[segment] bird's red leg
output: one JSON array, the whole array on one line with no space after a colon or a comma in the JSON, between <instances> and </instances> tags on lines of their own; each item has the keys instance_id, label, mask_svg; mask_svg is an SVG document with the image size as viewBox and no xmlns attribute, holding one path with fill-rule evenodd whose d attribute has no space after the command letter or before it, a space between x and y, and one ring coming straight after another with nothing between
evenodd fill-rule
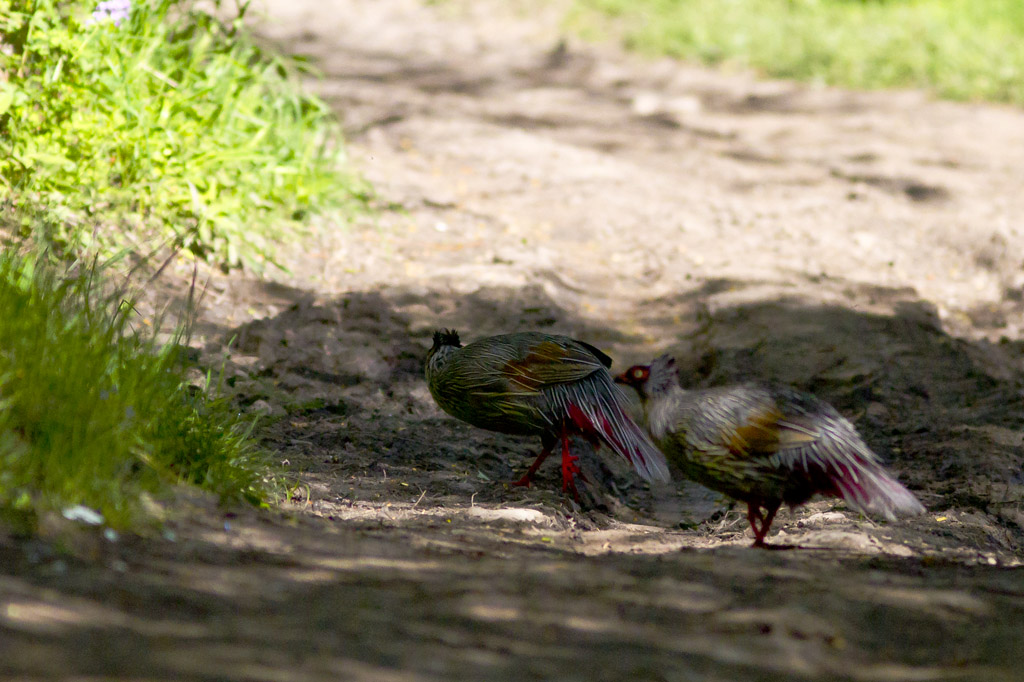
<instances>
[{"instance_id":1,"label":"bird's red leg","mask_svg":"<svg viewBox=\"0 0 1024 682\"><path fill-rule=\"evenodd\" d=\"M569 447L568 433L563 429L561 436L562 442L562 463L563 491L567 490L571 491L575 500L579 502L580 498L574 482L574 476L580 473L580 469L575 463L579 458L571 454Z\"/></svg>"},{"instance_id":2,"label":"bird's red leg","mask_svg":"<svg viewBox=\"0 0 1024 682\"><path fill-rule=\"evenodd\" d=\"M771 503L766 508L766 512L762 520L761 528L762 544L764 544L763 540L767 535L773 520L777 512L781 505L781 503Z\"/></svg>"},{"instance_id":3,"label":"bird's red leg","mask_svg":"<svg viewBox=\"0 0 1024 682\"><path fill-rule=\"evenodd\" d=\"M765 547L764 539L766 531L765 521L760 512L760 505L753 502L748 502L748 510L747 517L755 536L755 539L752 546L759 547ZM771 515L774 516L774 511Z\"/></svg>"},{"instance_id":4,"label":"bird's red leg","mask_svg":"<svg viewBox=\"0 0 1024 682\"><path fill-rule=\"evenodd\" d=\"M510 484L514 486L523 486L528 487L531 485L534 474L552 451L554 442L551 442L544 445L542 450L524 475L519 479Z\"/></svg>"}]
</instances>

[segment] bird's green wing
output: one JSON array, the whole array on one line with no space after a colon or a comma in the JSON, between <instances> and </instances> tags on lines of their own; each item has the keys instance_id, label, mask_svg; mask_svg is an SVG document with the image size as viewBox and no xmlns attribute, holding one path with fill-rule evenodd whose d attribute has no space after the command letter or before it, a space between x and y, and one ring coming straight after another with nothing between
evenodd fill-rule
<instances>
[{"instance_id":1,"label":"bird's green wing","mask_svg":"<svg viewBox=\"0 0 1024 682\"><path fill-rule=\"evenodd\" d=\"M501 369L504 377L514 388L529 392L536 392L548 386L578 381L604 368L604 363L588 348L569 339L546 339L537 343L533 343L523 348L515 357L509 358Z\"/></svg>"},{"instance_id":2,"label":"bird's green wing","mask_svg":"<svg viewBox=\"0 0 1024 682\"><path fill-rule=\"evenodd\" d=\"M776 401L755 391L733 391L717 396L708 396L698 400L688 418L687 436L693 446L701 450L727 452L729 457L738 460L747 460L771 457L777 453L802 448L813 443L821 436L812 423L783 413Z\"/></svg>"}]
</instances>

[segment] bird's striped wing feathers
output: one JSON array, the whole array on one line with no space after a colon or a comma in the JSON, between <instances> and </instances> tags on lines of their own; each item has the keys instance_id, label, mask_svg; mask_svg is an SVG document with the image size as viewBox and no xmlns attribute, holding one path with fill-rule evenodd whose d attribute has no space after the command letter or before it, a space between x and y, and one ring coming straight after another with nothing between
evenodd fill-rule
<instances>
[{"instance_id":1,"label":"bird's striped wing feathers","mask_svg":"<svg viewBox=\"0 0 1024 682\"><path fill-rule=\"evenodd\" d=\"M702 452L719 452L735 460L762 459L775 453L789 440L788 432L781 427L784 415L774 402L744 388L740 390L724 390L714 389L690 395L688 407L676 423L673 430L684 432L691 446Z\"/></svg>"},{"instance_id":2,"label":"bird's striped wing feathers","mask_svg":"<svg viewBox=\"0 0 1024 682\"><path fill-rule=\"evenodd\" d=\"M802 471L813 477L827 479L838 496L862 511L881 515L891 520L898 514L918 514L925 510L913 494L889 474L878 457L864 442L851 424L829 405L820 402L815 413L790 415L779 422L781 431L779 451L771 458L778 465L788 469Z\"/></svg>"},{"instance_id":3,"label":"bird's striped wing feathers","mask_svg":"<svg viewBox=\"0 0 1024 682\"><path fill-rule=\"evenodd\" d=\"M745 386L738 389L705 396L698 407L706 417L700 420L705 425L715 424L711 433L707 425L687 435L698 449L722 452L739 461L763 460L783 471L806 474L810 479L820 482L854 507L891 518L897 513L915 514L924 511L917 499L887 472L876 455L863 441L852 425L830 406L808 395L786 389L780 395L765 386Z\"/></svg>"},{"instance_id":4,"label":"bird's striped wing feathers","mask_svg":"<svg viewBox=\"0 0 1024 682\"><path fill-rule=\"evenodd\" d=\"M574 340L574 343L582 347L591 354L607 369L611 368L612 364L612 359L602 351L594 346L584 341Z\"/></svg>"},{"instance_id":5,"label":"bird's striped wing feathers","mask_svg":"<svg viewBox=\"0 0 1024 682\"><path fill-rule=\"evenodd\" d=\"M735 456L743 458L753 457L775 452L782 446L781 431L779 427L782 414L772 406L767 406L762 409L752 410L739 420L720 430L721 444Z\"/></svg>"},{"instance_id":6,"label":"bird's striped wing feathers","mask_svg":"<svg viewBox=\"0 0 1024 682\"><path fill-rule=\"evenodd\" d=\"M628 415L626 403L608 374L602 370L582 381L554 386L548 390L548 398L557 406L560 413L567 414L573 423L585 433L598 435L611 449L628 461L642 478L651 481L668 481L670 476L664 454L658 450L649 437Z\"/></svg>"},{"instance_id":7,"label":"bird's striped wing feathers","mask_svg":"<svg viewBox=\"0 0 1024 682\"><path fill-rule=\"evenodd\" d=\"M546 340L539 343L531 345L522 352L508 359L501 368L502 375L506 378L513 388L527 392L535 392L553 385L568 383L581 380L604 367L601 361L586 348L572 342L566 343L553 340Z\"/></svg>"},{"instance_id":8,"label":"bird's striped wing feathers","mask_svg":"<svg viewBox=\"0 0 1024 682\"><path fill-rule=\"evenodd\" d=\"M512 390L542 393L552 408L548 418L557 419L564 415L585 433L598 435L610 448L630 462L638 473L647 480L669 480L669 472L663 455L628 415L623 398L614 385L607 370L612 360L603 352L587 343L564 337L548 338L526 345L517 356L506 361L502 372Z\"/></svg>"}]
</instances>

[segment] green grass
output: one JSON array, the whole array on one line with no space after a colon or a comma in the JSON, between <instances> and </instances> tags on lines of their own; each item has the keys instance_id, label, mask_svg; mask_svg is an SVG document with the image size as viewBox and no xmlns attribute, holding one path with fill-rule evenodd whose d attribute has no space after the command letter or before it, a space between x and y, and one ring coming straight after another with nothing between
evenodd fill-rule
<instances>
[{"instance_id":1,"label":"green grass","mask_svg":"<svg viewBox=\"0 0 1024 682\"><path fill-rule=\"evenodd\" d=\"M225 268L243 266L259 270L274 261L277 244L295 233L309 213L330 209L357 210L367 197L367 187L346 169L343 141L328 105L299 88L300 64L258 48L239 18L226 24L184 0L136 0L130 18L120 24L91 20L95 2L79 0L0 0L0 223L10 235L39 242L52 252L113 254L126 247L144 255L162 247L184 249Z\"/></svg>"},{"instance_id":2,"label":"green grass","mask_svg":"<svg viewBox=\"0 0 1024 682\"><path fill-rule=\"evenodd\" d=\"M162 345L141 331L152 328L139 318L122 292L101 292L97 272L74 276L60 275L37 259L0 255L0 382L0 508L32 527L41 514L81 504L101 512L108 525L117 528L137 523L145 494L158 497L179 482L195 484L226 498L260 500L265 492L263 461L247 435L249 427L224 400L188 383L176 343Z\"/></svg>"},{"instance_id":3,"label":"green grass","mask_svg":"<svg viewBox=\"0 0 1024 682\"><path fill-rule=\"evenodd\" d=\"M1024 104L1024 3L1014 0L577 0L568 20L570 25L590 36L622 35L628 47L649 54L663 54L715 64L724 62L752 68L771 76L815 81L857 88L921 87L951 99L988 100Z\"/></svg>"}]
</instances>

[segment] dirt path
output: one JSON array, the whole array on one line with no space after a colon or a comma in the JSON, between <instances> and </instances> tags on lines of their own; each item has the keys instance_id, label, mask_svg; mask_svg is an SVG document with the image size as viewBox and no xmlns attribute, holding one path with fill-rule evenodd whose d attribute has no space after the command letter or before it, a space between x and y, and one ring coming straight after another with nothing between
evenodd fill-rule
<instances>
[{"instance_id":1,"label":"dirt path","mask_svg":"<svg viewBox=\"0 0 1024 682\"><path fill-rule=\"evenodd\" d=\"M264 435L298 483L281 511L221 513L200 499L158 539L84 542L94 560L74 562L35 545L3 543L2 670L30 678L309 680L1015 680L1024 647L1024 435L1024 263L1024 158L1024 112L998 107L936 103L917 93L857 93L754 80L560 41L558 3L445 2L272 0L264 35L314 59L327 76L320 90L343 114L354 159L377 188L384 210L376 222L347 231L325 222L289 256L293 275L267 283L234 276L213 282L198 339L211 366L227 355L230 380L245 408L271 414ZM474 430L443 416L432 403L420 375L430 331L441 325L458 327L466 338L519 329L544 329L580 336L606 349L621 367L667 350L677 353L689 381L702 386L755 375L813 390L845 412L931 511L928 516L897 524L878 524L825 500L779 517L775 541L804 549L753 552L741 514L698 486L646 487L614 464L586 463L611 485L591 490L582 510L561 496L553 465L530 491L502 485L526 467L533 444Z\"/></svg>"}]
</instances>

